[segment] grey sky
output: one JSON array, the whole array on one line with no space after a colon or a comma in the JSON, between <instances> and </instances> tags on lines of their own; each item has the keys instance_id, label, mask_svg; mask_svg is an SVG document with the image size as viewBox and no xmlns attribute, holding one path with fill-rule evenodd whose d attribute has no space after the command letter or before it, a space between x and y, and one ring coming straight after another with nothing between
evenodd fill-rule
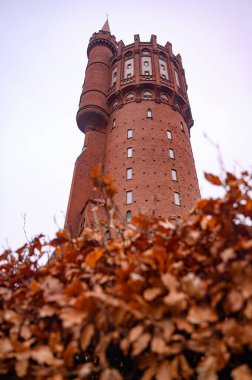
<instances>
[{"instance_id":1,"label":"grey sky","mask_svg":"<svg viewBox=\"0 0 252 380\"><path fill-rule=\"evenodd\" d=\"M63 225L75 160L83 145L83 136L76 126L75 118L86 64L86 48L92 33L99 30L105 21L107 11L112 33L126 44L132 43L134 34L140 34L141 41L149 41L151 34L156 34L160 44L171 41L174 53L181 53L189 87L189 96L195 125L192 129L192 144L202 196L217 195L215 188L208 185L203 178L203 170L220 173L216 148L202 136L207 134L211 140L220 145L225 167L230 170L241 167L247 169L250 165L251 125L250 116L252 105L251 97L252 83L251 69L252 65L252 0L183 0L129 1L41 0L0 0L0 38L1 54L0 65L1 81L0 104L1 125L0 146L0 200L1 204L0 225L0 243L5 246L17 247L25 242L22 214L26 213L26 232L29 237L41 232L52 236L58 227Z\"/></svg>"}]
</instances>

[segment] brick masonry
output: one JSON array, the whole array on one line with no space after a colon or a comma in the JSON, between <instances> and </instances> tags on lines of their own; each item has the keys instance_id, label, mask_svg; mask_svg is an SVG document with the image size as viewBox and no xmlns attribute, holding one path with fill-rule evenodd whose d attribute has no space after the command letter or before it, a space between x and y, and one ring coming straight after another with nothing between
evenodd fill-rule
<instances>
[{"instance_id":1,"label":"brick masonry","mask_svg":"<svg viewBox=\"0 0 252 380\"><path fill-rule=\"evenodd\" d=\"M84 150L76 160L66 219L66 227L72 231L73 236L79 236L85 224L85 212L91 207L84 207L89 200L97 199L102 195L94 191L90 176L90 169L100 161L105 172L111 174L115 181L118 189L115 199L122 218L126 218L126 212L131 211L133 215L139 212L151 213L174 221L188 213L200 195L194 161L190 141L190 129L193 123L187 92L185 76L180 55L174 56L169 41L164 47L157 44L156 37L152 35L150 42L141 42L138 35L134 36L134 43L125 47L121 40L118 44L111 34L107 22L102 29L91 37L88 48L88 64L77 116L77 124L85 134ZM126 191L132 191L132 204L126 204ZM126 168L132 168L132 179L126 179ZM175 205L174 192L179 193L180 205ZM172 180L172 169L176 170L177 180ZM127 150L132 147L132 157L127 157ZM174 150L174 159L169 156L169 148ZM164 63L165 75L162 75L162 62ZM128 138L128 130L132 130L132 137ZM168 139L167 131L171 132L172 139ZM144 68L145 55L148 59ZM148 109L152 116L148 118ZM176 72L179 79L176 81ZM127 72L131 73L125 78Z\"/></svg>"}]
</instances>

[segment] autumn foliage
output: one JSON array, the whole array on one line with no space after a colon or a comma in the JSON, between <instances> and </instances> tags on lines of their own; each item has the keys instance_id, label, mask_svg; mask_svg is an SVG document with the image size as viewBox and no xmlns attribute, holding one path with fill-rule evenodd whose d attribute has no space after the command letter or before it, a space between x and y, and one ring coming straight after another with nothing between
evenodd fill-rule
<instances>
[{"instance_id":1,"label":"autumn foliage","mask_svg":"<svg viewBox=\"0 0 252 380\"><path fill-rule=\"evenodd\" d=\"M223 180L206 173L206 178L215 185L224 187L226 193L222 199L200 199L189 217L177 226L173 226L165 220L139 215L127 227L121 221L113 221L113 200L114 186L108 176L95 175L95 186L103 186L107 197L106 205L109 222L115 232L112 239L103 231L84 230L84 235L77 239L71 239L67 231L60 231L54 240L47 242L41 235L15 252L7 250L0 257L0 379L51 380L78 379L121 380L173 380L184 379L215 380L219 379L252 380L252 247L251 218L252 212L251 177L245 172L238 178L227 172ZM55 258L41 267L38 260L53 248Z\"/></svg>"}]
</instances>

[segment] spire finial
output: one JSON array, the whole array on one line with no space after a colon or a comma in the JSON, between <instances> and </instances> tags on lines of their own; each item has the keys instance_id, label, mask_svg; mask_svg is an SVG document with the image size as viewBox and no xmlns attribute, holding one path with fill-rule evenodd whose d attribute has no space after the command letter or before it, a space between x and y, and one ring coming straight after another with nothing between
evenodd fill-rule
<instances>
[{"instance_id":1,"label":"spire finial","mask_svg":"<svg viewBox=\"0 0 252 380\"><path fill-rule=\"evenodd\" d=\"M111 33L109 24L108 19L108 14L106 13L107 18L102 28L103 31Z\"/></svg>"}]
</instances>

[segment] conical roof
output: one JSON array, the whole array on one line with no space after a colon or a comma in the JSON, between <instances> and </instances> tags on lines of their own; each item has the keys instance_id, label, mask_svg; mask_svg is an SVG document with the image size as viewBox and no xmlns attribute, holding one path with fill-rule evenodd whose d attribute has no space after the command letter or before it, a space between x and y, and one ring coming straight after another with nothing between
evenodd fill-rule
<instances>
[{"instance_id":1,"label":"conical roof","mask_svg":"<svg viewBox=\"0 0 252 380\"><path fill-rule=\"evenodd\" d=\"M111 33L109 24L108 19L109 18L107 18L102 28L103 31Z\"/></svg>"}]
</instances>

